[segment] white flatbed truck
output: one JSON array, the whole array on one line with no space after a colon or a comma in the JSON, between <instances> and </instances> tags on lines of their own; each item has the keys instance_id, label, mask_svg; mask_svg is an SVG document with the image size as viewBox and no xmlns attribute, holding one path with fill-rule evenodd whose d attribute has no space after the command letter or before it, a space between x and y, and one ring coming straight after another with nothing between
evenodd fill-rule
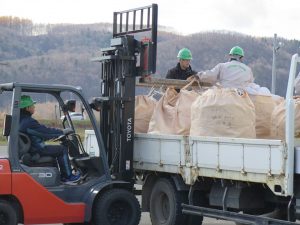
<instances>
[{"instance_id":1,"label":"white flatbed truck","mask_svg":"<svg viewBox=\"0 0 300 225\"><path fill-rule=\"evenodd\" d=\"M292 58L286 97L286 140L233 138L223 137L202 137L170 135L135 134L134 147L134 169L137 181L143 185L142 192L142 209L150 212L151 221L154 225L195 224L202 224L202 216L206 216L234 221L245 224L293 224L300 216L300 142L294 138L294 101L293 97L295 76L300 58L296 53ZM86 130L85 147L90 154L98 154L97 144L92 132Z\"/></svg>"}]
</instances>

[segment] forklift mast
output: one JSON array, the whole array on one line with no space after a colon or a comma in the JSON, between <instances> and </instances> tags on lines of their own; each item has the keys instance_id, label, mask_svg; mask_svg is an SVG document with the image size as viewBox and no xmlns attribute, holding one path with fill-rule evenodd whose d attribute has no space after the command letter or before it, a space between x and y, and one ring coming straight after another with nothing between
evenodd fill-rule
<instances>
[{"instance_id":1,"label":"forklift mast","mask_svg":"<svg viewBox=\"0 0 300 225\"><path fill-rule=\"evenodd\" d=\"M109 48L105 48L101 49L101 56L94 60L101 63L101 97L96 99L100 104L100 130L103 136L104 142L106 148L108 161L110 168L111 174L117 179L133 182L133 158L134 134L135 87L137 77L143 77L155 73L156 69L157 31L157 22L158 8L156 3L152 5L119 12L114 12L113 27L113 37ZM143 33L135 36L144 37L138 40L132 34Z\"/></svg>"}]
</instances>

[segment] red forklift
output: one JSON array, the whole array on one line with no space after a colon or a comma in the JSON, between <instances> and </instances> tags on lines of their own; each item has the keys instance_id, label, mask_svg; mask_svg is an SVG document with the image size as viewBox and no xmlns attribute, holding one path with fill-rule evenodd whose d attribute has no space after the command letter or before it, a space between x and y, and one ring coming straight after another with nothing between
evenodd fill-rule
<instances>
[{"instance_id":1,"label":"red forklift","mask_svg":"<svg viewBox=\"0 0 300 225\"><path fill-rule=\"evenodd\" d=\"M101 95L89 103L86 99L81 88L64 85L31 84L25 83L10 83L0 84L0 97L11 97L11 112L5 115L3 133L7 138L7 156L0 158L0 225L33 224L47 224L52 223L98 225L138 225L141 217L141 211L139 203L135 196L133 165L134 110L135 102L135 85L137 77L148 75L155 73L156 61L157 26L157 14L158 8L156 4L148 6L114 13L113 32L110 48L101 49L101 56L95 59L102 64L100 85ZM59 120L61 128L72 128L76 133L64 135L54 140L68 146L70 157L74 171L79 171L84 175L80 182L75 185L66 185L60 181L60 174L55 158L40 155L31 151L31 139L27 134L19 132L20 109L20 99L25 93L40 101L43 94L56 101L59 108L64 114L64 120ZM85 152L84 144L76 130L76 126L69 113L74 111L75 105L79 99L92 128L95 134L100 151L99 155L90 155ZM150 37L140 40L135 39L133 34L143 32ZM100 120L96 121L94 110L100 111ZM69 100L70 96L76 100Z\"/></svg>"}]
</instances>

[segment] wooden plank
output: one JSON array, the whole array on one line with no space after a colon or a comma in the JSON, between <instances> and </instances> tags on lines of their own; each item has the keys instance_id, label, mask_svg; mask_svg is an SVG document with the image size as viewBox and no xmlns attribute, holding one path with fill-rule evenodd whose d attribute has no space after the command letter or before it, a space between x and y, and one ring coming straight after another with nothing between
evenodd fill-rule
<instances>
[{"instance_id":1,"label":"wooden plank","mask_svg":"<svg viewBox=\"0 0 300 225\"><path fill-rule=\"evenodd\" d=\"M137 86L150 87L156 87L167 86L171 86L177 88L181 88L189 84L189 81L185 80L170 79L166 79L149 77L145 77L139 79L136 84ZM198 82L200 83L195 82L190 86L199 86L199 83L201 87L210 87L211 85L212 84L202 82Z\"/></svg>"}]
</instances>

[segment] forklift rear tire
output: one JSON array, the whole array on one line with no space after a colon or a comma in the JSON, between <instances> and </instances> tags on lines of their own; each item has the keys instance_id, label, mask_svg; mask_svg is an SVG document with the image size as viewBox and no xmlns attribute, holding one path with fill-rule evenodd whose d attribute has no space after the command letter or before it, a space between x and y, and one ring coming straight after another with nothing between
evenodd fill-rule
<instances>
[{"instance_id":1,"label":"forklift rear tire","mask_svg":"<svg viewBox=\"0 0 300 225\"><path fill-rule=\"evenodd\" d=\"M93 219L94 225L111 225L115 224L126 225L138 225L141 217L141 212L140 205L135 195L128 191L123 189L112 189L103 193L96 201L94 206L93 215Z\"/></svg>"},{"instance_id":2,"label":"forklift rear tire","mask_svg":"<svg viewBox=\"0 0 300 225\"><path fill-rule=\"evenodd\" d=\"M17 213L13 207L10 203L4 200L0 200L0 225L17 225L18 220L17 219Z\"/></svg>"}]
</instances>

